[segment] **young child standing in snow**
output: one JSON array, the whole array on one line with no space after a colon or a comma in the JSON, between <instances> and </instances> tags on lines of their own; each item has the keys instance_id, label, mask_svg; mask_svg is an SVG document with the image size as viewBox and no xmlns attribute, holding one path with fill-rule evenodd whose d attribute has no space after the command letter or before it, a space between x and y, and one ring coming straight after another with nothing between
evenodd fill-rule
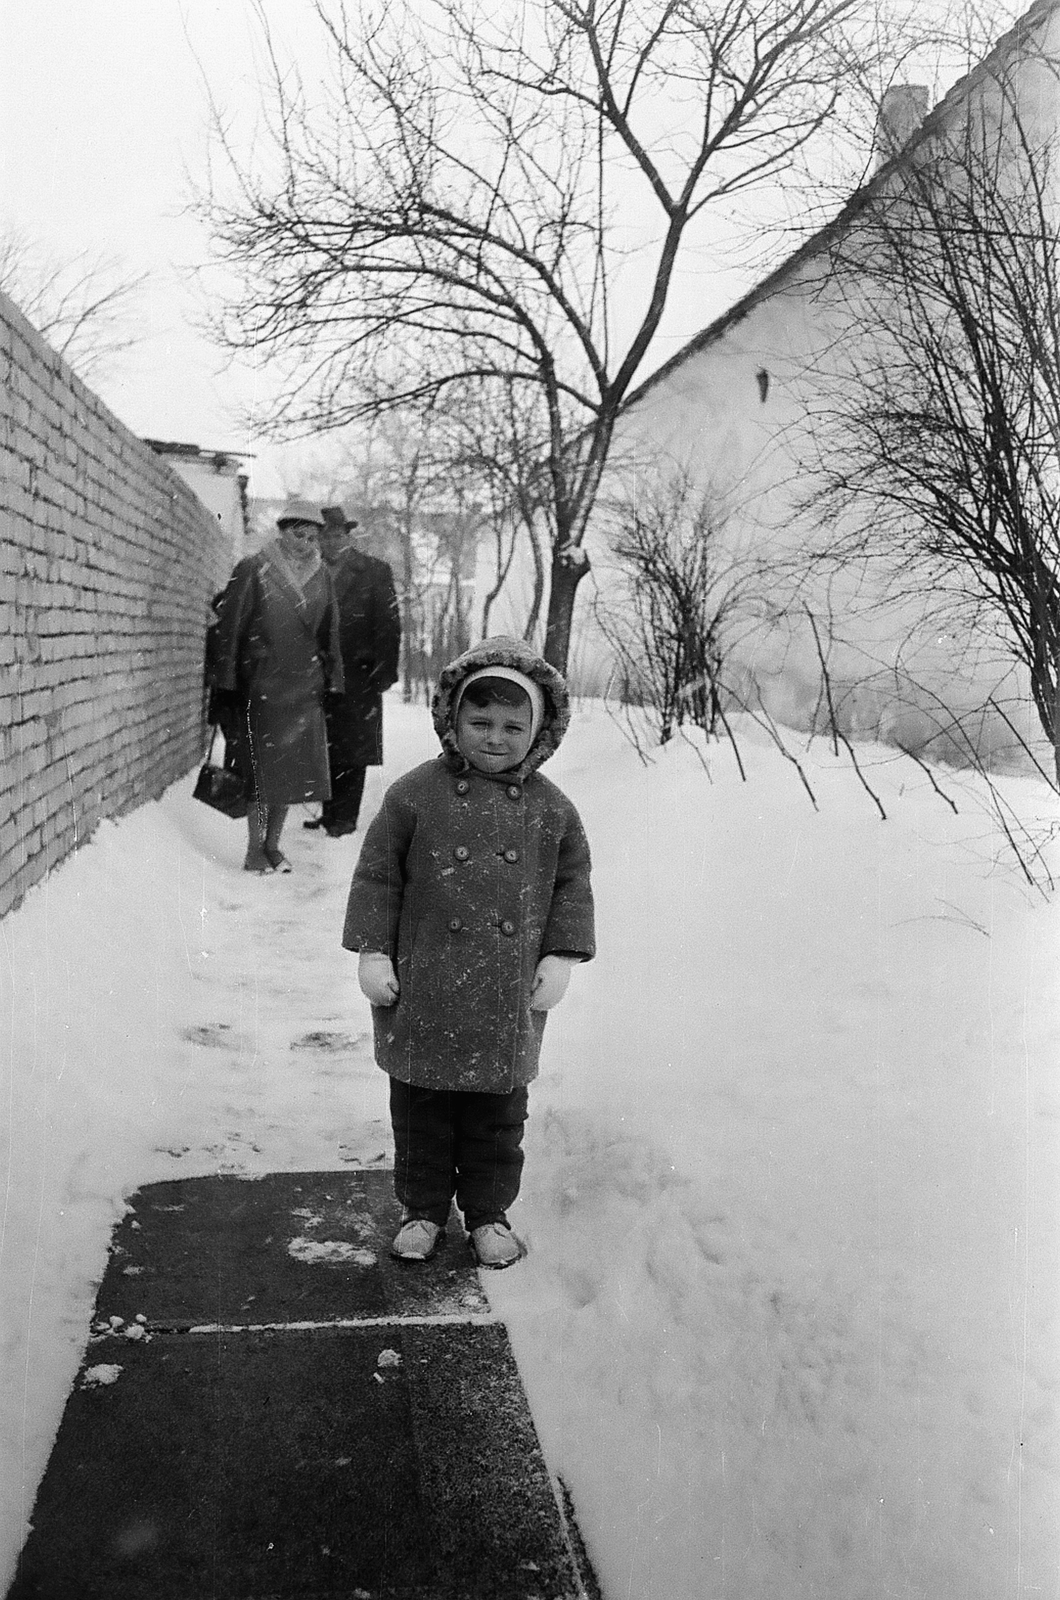
<instances>
[{"instance_id":1,"label":"young child standing in snow","mask_svg":"<svg viewBox=\"0 0 1060 1600\"><path fill-rule=\"evenodd\" d=\"M480 1265L510 1266L522 1253L506 1216L519 1191L528 1083L535 1077L546 1014L565 994L572 965L595 954L589 850L578 814L566 796L537 770L559 745L569 721L569 699L563 677L520 640L493 637L463 654L442 671L431 709L444 754L406 774L390 787L366 835L351 885L342 944L359 955L359 984L372 1005L376 1061L388 1073L395 1148L395 1189L404 1211L392 1252L406 1261L427 1260L440 1243L454 1195Z\"/></svg>"}]
</instances>

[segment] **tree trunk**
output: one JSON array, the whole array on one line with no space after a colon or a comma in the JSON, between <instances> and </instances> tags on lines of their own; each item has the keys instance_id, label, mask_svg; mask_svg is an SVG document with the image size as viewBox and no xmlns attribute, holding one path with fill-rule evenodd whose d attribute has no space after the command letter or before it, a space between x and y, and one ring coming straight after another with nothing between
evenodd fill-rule
<instances>
[{"instance_id":1,"label":"tree trunk","mask_svg":"<svg viewBox=\"0 0 1060 1600\"><path fill-rule=\"evenodd\" d=\"M482 639L489 637L489 620L492 607L503 587L513 562L517 535L517 527L513 520L510 542L507 557L504 553L504 534L503 521L497 517L494 533L496 548L496 581L484 598L480 631Z\"/></svg>"},{"instance_id":2,"label":"tree trunk","mask_svg":"<svg viewBox=\"0 0 1060 1600\"><path fill-rule=\"evenodd\" d=\"M413 604L414 554L412 546L411 529L406 525L403 530L402 552L403 564L402 622L403 634L403 700L406 704L411 703L413 696L413 675L414 671L413 648Z\"/></svg>"},{"instance_id":3,"label":"tree trunk","mask_svg":"<svg viewBox=\"0 0 1060 1600\"><path fill-rule=\"evenodd\" d=\"M587 554L579 547L574 547L575 559L571 559L569 546L564 550L553 550L550 577L550 588L543 655L546 661L562 673L566 674L569 652L574 604L577 587L589 571L590 564Z\"/></svg>"},{"instance_id":4,"label":"tree trunk","mask_svg":"<svg viewBox=\"0 0 1060 1600\"><path fill-rule=\"evenodd\" d=\"M544 565L541 548L541 542L532 521L526 523L530 542L534 571L534 585L532 602L522 636L525 642L531 642L536 630L544 593Z\"/></svg>"}]
</instances>

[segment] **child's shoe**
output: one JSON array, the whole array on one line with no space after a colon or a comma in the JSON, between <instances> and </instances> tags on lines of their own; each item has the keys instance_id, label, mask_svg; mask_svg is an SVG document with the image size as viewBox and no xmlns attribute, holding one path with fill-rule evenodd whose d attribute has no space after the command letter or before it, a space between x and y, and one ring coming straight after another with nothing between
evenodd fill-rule
<instances>
[{"instance_id":1,"label":"child's shoe","mask_svg":"<svg viewBox=\"0 0 1060 1600\"><path fill-rule=\"evenodd\" d=\"M404 1221L392 1243L391 1254L399 1259L407 1261L427 1261L436 1253L443 1231L441 1226L425 1218L412 1218Z\"/></svg>"},{"instance_id":2,"label":"child's shoe","mask_svg":"<svg viewBox=\"0 0 1060 1600\"><path fill-rule=\"evenodd\" d=\"M479 1266L496 1269L507 1268L519 1260L523 1253L521 1245L506 1223L488 1222L473 1229L470 1237L472 1249Z\"/></svg>"}]
</instances>

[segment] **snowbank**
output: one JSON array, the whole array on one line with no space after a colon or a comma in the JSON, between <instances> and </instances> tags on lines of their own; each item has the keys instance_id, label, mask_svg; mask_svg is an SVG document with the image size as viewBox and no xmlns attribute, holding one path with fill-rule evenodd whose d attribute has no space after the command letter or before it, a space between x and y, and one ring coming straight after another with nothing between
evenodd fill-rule
<instances>
[{"instance_id":1,"label":"snowbank","mask_svg":"<svg viewBox=\"0 0 1060 1600\"><path fill-rule=\"evenodd\" d=\"M1058 1182L1060 1014L1058 907L1026 893L984 810L976 779L941 777L957 815L912 762L881 749L862 752L886 822L847 764L819 746L806 761L820 810L814 811L791 763L748 736L744 785L729 754L676 742L645 767L604 713L583 709L549 772L580 805L593 843L601 951L549 1022L541 1079L533 1092L525 1191L514 1220L532 1247L527 1261L486 1285L509 1326L548 1459L570 1487L608 1599L831 1600L995 1600L1057 1592ZM339 1167L381 1161L389 1148L383 1078L371 1061L368 1014L337 936L357 839L331 842L289 826L293 876L260 881L241 874L239 828L191 803L188 782L98 835L0 925L8 1146L4 1156L2 1356L0 1578L8 1578L83 1342L110 1229L128 1192L146 1181L195 1173ZM423 709L388 705L389 779L436 749ZM1014 779L1008 792L1026 816L1046 806L1042 790Z\"/></svg>"}]
</instances>

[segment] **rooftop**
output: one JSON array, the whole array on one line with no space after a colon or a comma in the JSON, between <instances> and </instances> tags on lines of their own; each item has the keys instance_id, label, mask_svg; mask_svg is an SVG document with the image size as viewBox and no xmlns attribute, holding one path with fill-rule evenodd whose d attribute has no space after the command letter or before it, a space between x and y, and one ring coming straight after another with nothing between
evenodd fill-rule
<instances>
[{"instance_id":1,"label":"rooftop","mask_svg":"<svg viewBox=\"0 0 1060 1600\"><path fill-rule=\"evenodd\" d=\"M806 264L847 231L897 172L908 166L918 148L943 132L981 84L996 74L1009 55L1023 46L1027 38L1060 12L1060 0L1037 0L995 44L975 68L957 82L922 121L911 139L892 158L882 163L869 180L854 192L831 221L805 241L775 269L659 367L624 400L623 411L637 405L656 386L689 359L718 340L756 306L773 295Z\"/></svg>"}]
</instances>

